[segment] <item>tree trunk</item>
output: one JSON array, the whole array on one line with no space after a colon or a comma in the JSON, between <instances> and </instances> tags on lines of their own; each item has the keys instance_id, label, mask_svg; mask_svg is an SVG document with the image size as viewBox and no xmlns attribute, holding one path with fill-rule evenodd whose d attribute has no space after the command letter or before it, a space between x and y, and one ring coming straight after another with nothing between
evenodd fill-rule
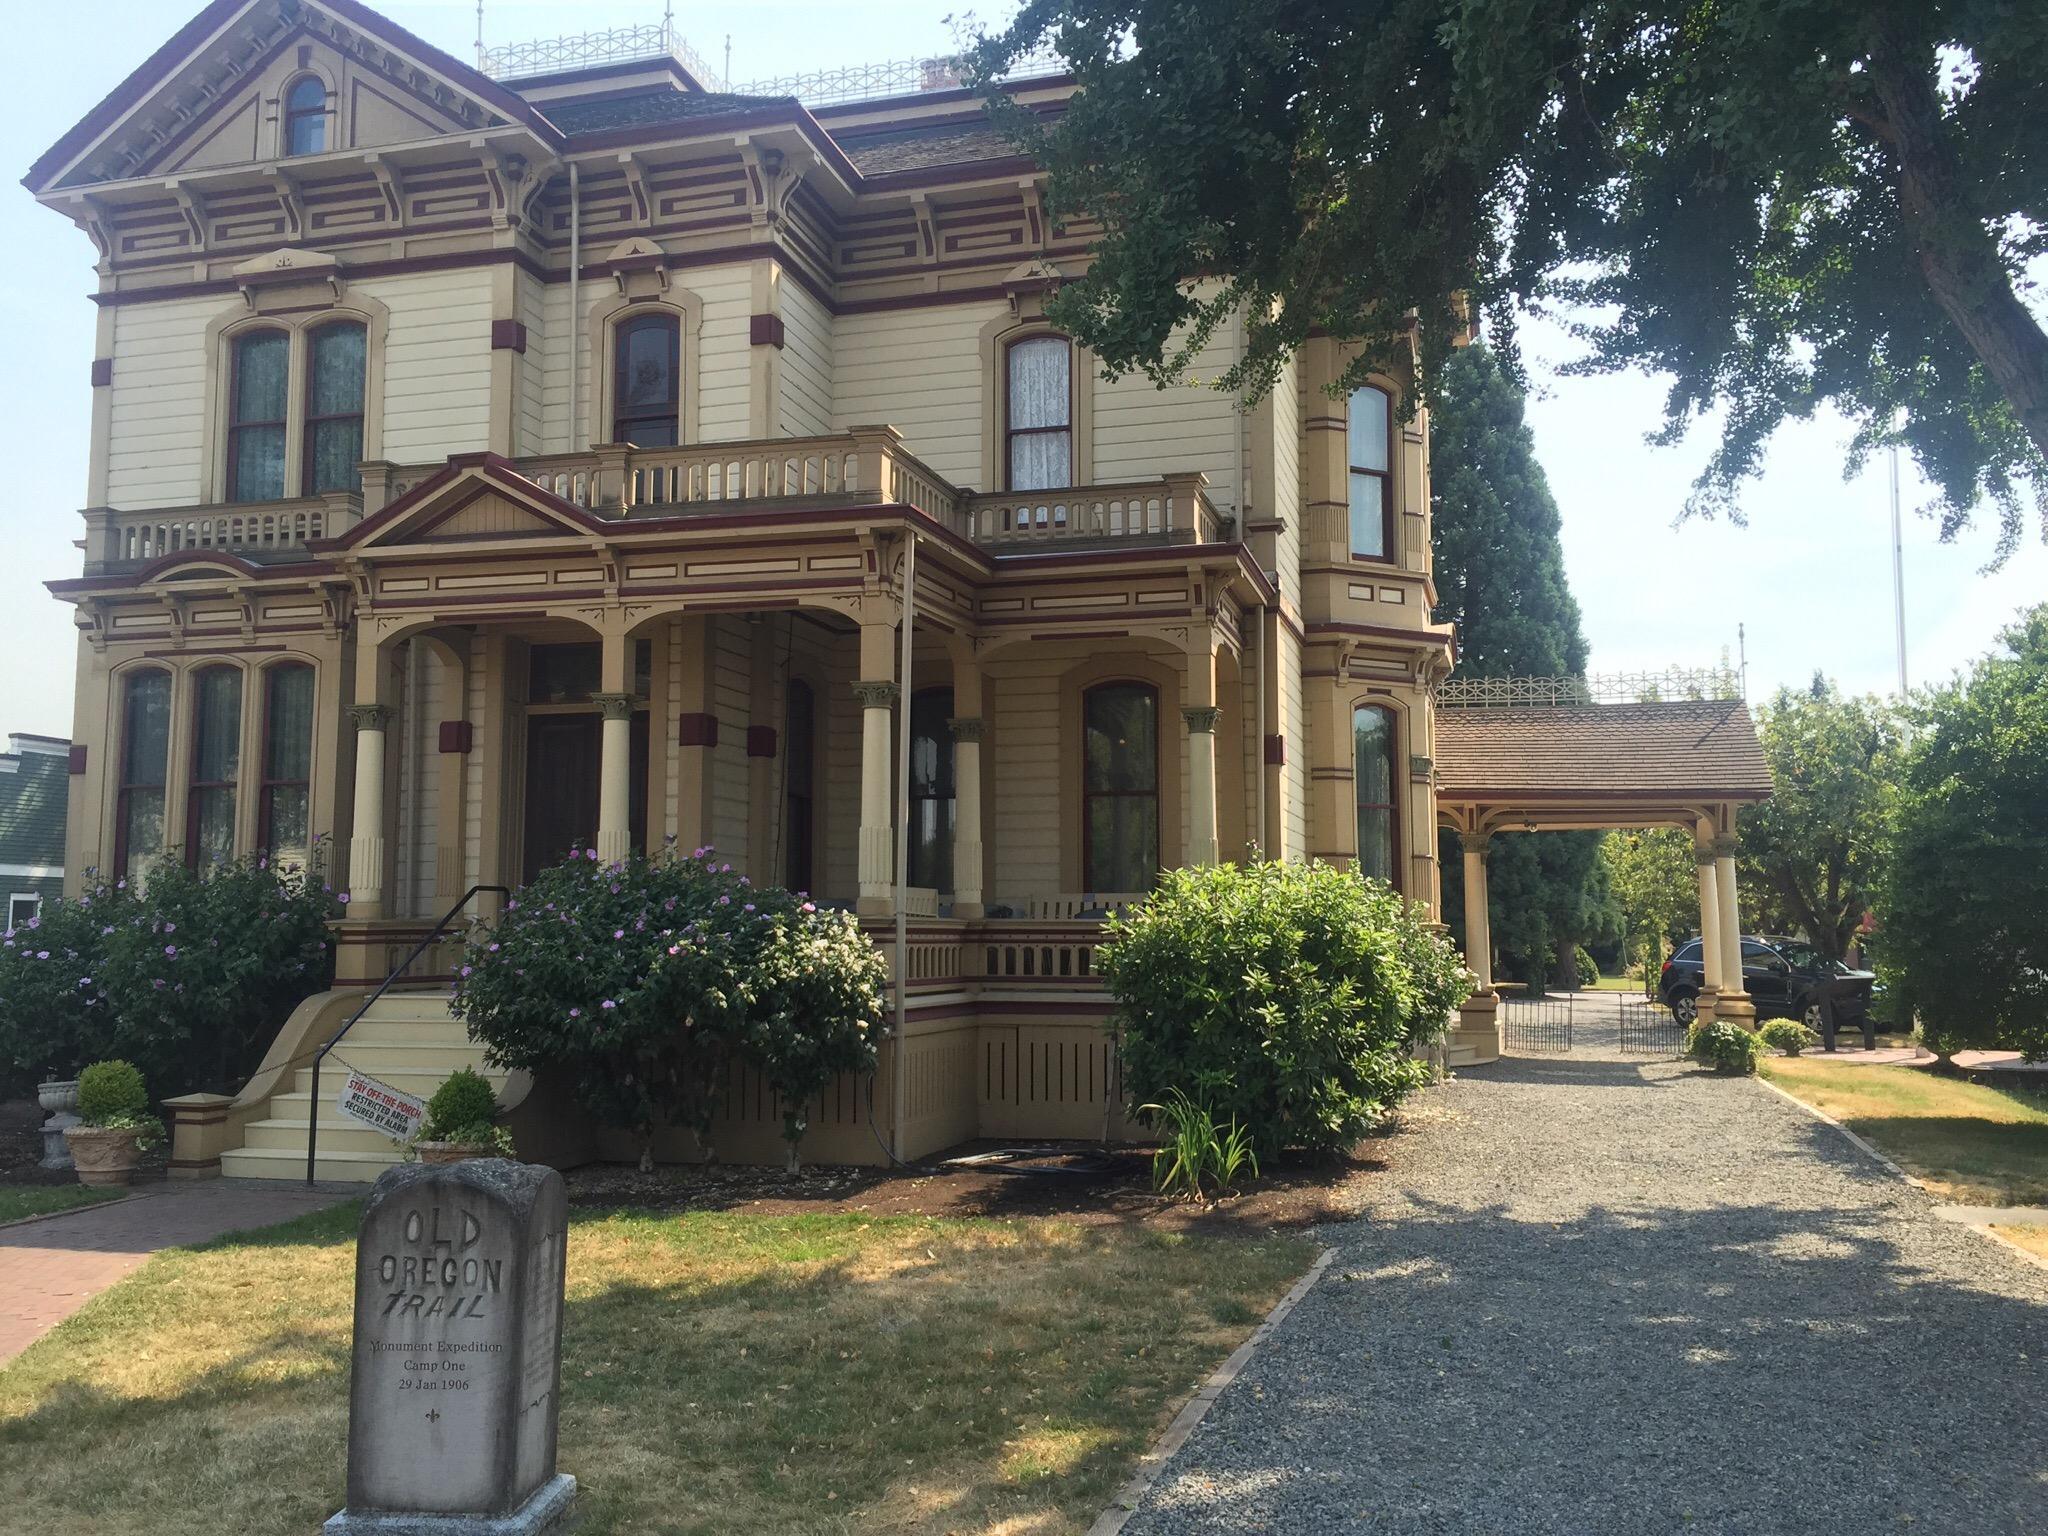
<instances>
[{"instance_id":1,"label":"tree trunk","mask_svg":"<svg viewBox=\"0 0 2048 1536\"><path fill-rule=\"evenodd\" d=\"M1929 292L1996 384L2039 451L2048 457L2048 338L2014 290L1992 235L1964 192L1952 147L1946 135L1925 49L1889 32L1871 54L1871 86L1883 111L1876 130L1888 150L1897 178L1903 219Z\"/></svg>"}]
</instances>

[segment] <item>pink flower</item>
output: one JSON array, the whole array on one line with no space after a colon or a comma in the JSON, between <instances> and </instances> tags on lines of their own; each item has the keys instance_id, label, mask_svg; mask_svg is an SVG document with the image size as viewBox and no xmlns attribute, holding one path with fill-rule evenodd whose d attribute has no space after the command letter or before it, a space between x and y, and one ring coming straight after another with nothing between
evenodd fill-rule
<instances>
[{"instance_id":1,"label":"pink flower","mask_svg":"<svg viewBox=\"0 0 2048 1536\"><path fill-rule=\"evenodd\" d=\"M618 1004L613 1000L607 999L602 1002L601 1006L604 1010L609 1011L614 1010Z\"/></svg>"},{"instance_id":2,"label":"pink flower","mask_svg":"<svg viewBox=\"0 0 2048 1536\"><path fill-rule=\"evenodd\" d=\"M347 892L343 892L338 895L338 900L341 904L346 905L350 902L350 894Z\"/></svg>"},{"instance_id":3,"label":"pink flower","mask_svg":"<svg viewBox=\"0 0 2048 1536\"><path fill-rule=\"evenodd\" d=\"M569 1013L569 1018L574 1019L579 1018L581 1014L581 1007L572 1007Z\"/></svg>"}]
</instances>

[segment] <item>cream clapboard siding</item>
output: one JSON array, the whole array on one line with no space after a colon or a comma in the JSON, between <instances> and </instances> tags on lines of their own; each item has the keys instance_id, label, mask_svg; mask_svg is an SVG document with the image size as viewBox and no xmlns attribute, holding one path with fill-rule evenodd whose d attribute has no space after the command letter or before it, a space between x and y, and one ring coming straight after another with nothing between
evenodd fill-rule
<instances>
[{"instance_id":1,"label":"cream clapboard siding","mask_svg":"<svg viewBox=\"0 0 2048 1536\"><path fill-rule=\"evenodd\" d=\"M718 743L706 756L712 779L711 843L724 858L758 881L764 873L747 867L750 785L749 764L745 754L746 732L750 724L751 654L747 620L738 617L720 616L709 619L709 652L715 677L711 711L718 720Z\"/></svg>"},{"instance_id":2,"label":"cream clapboard siding","mask_svg":"<svg viewBox=\"0 0 2048 1536\"><path fill-rule=\"evenodd\" d=\"M785 329L785 345L780 354L780 432L792 436L818 436L833 431L834 408L833 387L836 336L834 318L804 287L785 277L780 287L781 310Z\"/></svg>"},{"instance_id":3,"label":"cream clapboard siding","mask_svg":"<svg viewBox=\"0 0 2048 1536\"><path fill-rule=\"evenodd\" d=\"M364 280L353 289L384 304L389 310L383 361L383 457L401 463L431 463L456 453L480 451L489 444L491 288L488 270L455 270Z\"/></svg>"},{"instance_id":4,"label":"cream clapboard siding","mask_svg":"<svg viewBox=\"0 0 2048 1536\"><path fill-rule=\"evenodd\" d=\"M1234 513L1238 507L1239 439L1244 423L1234 397L1212 388L1207 381L1226 371L1235 360L1234 328L1222 327L1193 362L1189 382L1159 390L1142 374L1132 373L1114 381L1095 380L1093 480L1102 484L1147 480L1167 474L1199 470L1208 476L1208 496L1221 510Z\"/></svg>"},{"instance_id":5,"label":"cream clapboard siding","mask_svg":"<svg viewBox=\"0 0 2048 1536\"><path fill-rule=\"evenodd\" d=\"M693 369L685 357L684 387L694 384L702 392L696 419L700 441L713 441L749 438L749 404L751 361L749 321L753 305L751 272L746 265L674 274L671 296L679 285L697 294L703 305L697 366Z\"/></svg>"},{"instance_id":6,"label":"cream clapboard siding","mask_svg":"<svg viewBox=\"0 0 2048 1536\"><path fill-rule=\"evenodd\" d=\"M516 372L519 381L518 398L514 418L513 445L516 454L541 454L551 451L548 429L545 359L548 340L547 285L521 269L514 268L516 311L527 332L527 352L519 358Z\"/></svg>"},{"instance_id":7,"label":"cream clapboard siding","mask_svg":"<svg viewBox=\"0 0 2048 1536\"><path fill-rule=\"evenodd\" d=\"M115 309L108 487L108 503L118 510L194 504L201 496L207 358L206 331L210 322L239 304L219 297L131 304Z\"/></svg>"},{"instance_id":8,"label":"cream clapboard siding","mask_svg":"<svg viewBox=\"0 0 2048 1536\"><path fill-rule=\"evenodd\" d=\"M869 424L892 424L904 434L908 448L940 475L958 485L989 488L982 464L982 403L986 389L979 337L984 324L1009 312L1001 303L972 303L839 316L835 325L834 418L838 430Z\"/></svg>"}]
</instances>

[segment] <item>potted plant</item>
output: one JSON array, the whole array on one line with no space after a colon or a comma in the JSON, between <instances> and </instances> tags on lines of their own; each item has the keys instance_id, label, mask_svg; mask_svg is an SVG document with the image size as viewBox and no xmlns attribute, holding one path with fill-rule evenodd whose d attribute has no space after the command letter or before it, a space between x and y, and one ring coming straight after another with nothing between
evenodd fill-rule
<instances>
[{"instance_id":1,"label":"potted plant","mask_svg":"<svg viewBox=\"0 0 2048 1536\"><path fill-rule=\"evenodd\" d=\"M450 1075L431 1096L422 1123L411 1148L423 1163L449 1163L476 1158L515 1156L510 1132L496 1122L498 1107L495 1093L488 1081L472 1069L466 1067Z\"/></svg>"},{"instance_id":2,"label":"potted plant","mask_svg":"<svg viewBox=\"0 0 2048 1536\"><path fill-rule=\"evenodd\" d=\"M117 1186L129 1184L143 1151L163 1140L162 1124L148 1113L148 1094L140 1071L127 1061L113 1060L92 1064L79 1075L78 1106L81 1123L63 1131L83 1185Z\"/></svg>"}]
</instances>

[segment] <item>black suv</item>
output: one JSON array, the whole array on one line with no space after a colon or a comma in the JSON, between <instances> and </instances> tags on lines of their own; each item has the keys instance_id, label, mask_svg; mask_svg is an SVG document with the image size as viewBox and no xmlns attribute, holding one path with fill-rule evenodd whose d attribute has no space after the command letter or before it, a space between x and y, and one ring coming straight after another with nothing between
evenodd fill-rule
<instances>
[{"instance_id":1,"label":"black suv","mask_svg":"<svg viewBox=\"0 0 2048 1536\"><path fill-rule=\"evenodd\" d=\"M1798 1019L1820 1034L1827 1048L1833 1049L1836 1029L1844 1024L1862 1030L1866 1045L1874 1045L1876 1022L1870 1010L1874 973L1854 970L1821 955L1813 945L1801 939L1744 935L1741 942L1744 987L1759 1018L1784 1017ZM1703 981L1700 938L1695 937L1678 949L1662 968L1659 993L1677 1021L1688 1026L1697 1018L1697 996Z\"/></svg>"}]
</instances>

